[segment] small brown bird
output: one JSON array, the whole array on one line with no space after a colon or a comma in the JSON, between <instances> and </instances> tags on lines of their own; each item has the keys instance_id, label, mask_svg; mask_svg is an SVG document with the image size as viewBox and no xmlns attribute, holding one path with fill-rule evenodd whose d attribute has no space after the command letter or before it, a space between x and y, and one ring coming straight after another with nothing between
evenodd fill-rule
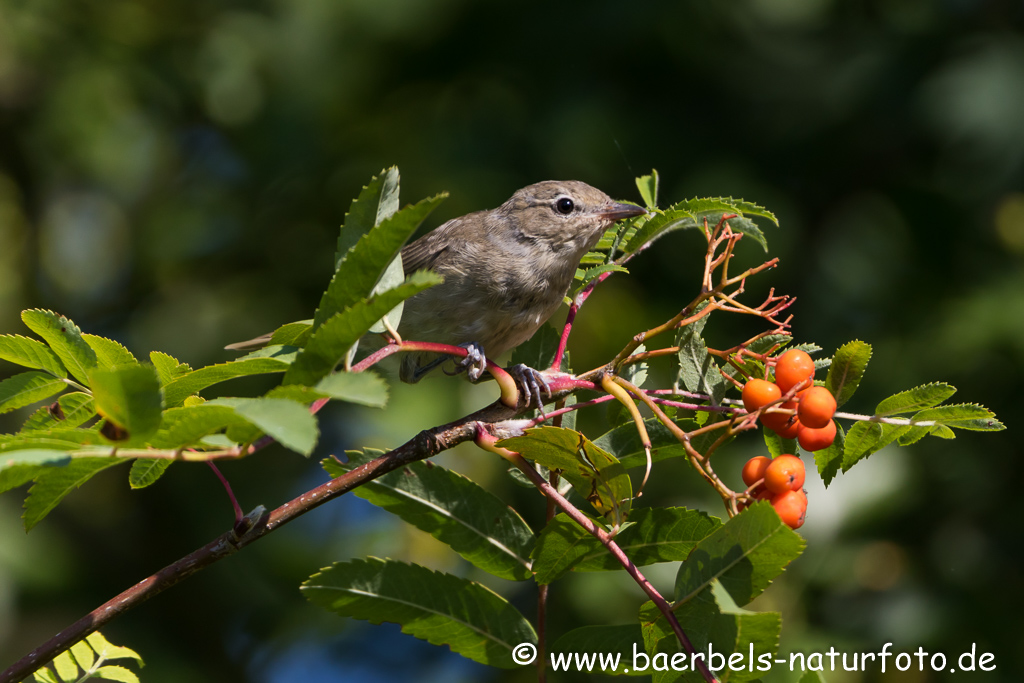
<instances>
[{"instance_id":1,"label":"small brown bird","mask_svg":"<svg viewBox=\"0 0 1024 683\"><path fill-rule=\"evenodd\" d=\"M397 331L403 339L464 346L471 354L456 365L458 370L467 369L471 380L479 379L486 365L484 351L494 359L529 339L556 311L572 282L580 261L614 221L646 213L640 206L618 203L599 190L579 181L545 181L522 188L498 208L456 217L404 247L401 252L405 274L427 268L442 275L445 281L408 299ZM400 380L413 384L450 357L425 352L405 354L400 369ZM542 374L523 365L510 368L526 392L527 404L534 400L540 405L540 386L547 386ZM270 335L227 347L235 349L252 349L268 341Z\"/></svg>"},{"instance_id":2,"label":"small brown bird","mask_svg":"<svg viewBox=\"0 0 1024 683\"><path fill-rule=\"evenodd\" d=\"M454 218L401 250L405 274L426 268L443 275L444 282L413 297L406 304L398 331L406 339L467 346L471 353L468 361L470 379L477 380L483 369L483 351L494 359L527 340L553 315L566 294L582 257L593 247L607 228L616 220L646 213L640 206L617 203L601 191L580 181L545 181L522 188L498 208ZM446 358L427 353L404 355L399 375L403 382L415 383Z\"/></svg>"}]
</instances>

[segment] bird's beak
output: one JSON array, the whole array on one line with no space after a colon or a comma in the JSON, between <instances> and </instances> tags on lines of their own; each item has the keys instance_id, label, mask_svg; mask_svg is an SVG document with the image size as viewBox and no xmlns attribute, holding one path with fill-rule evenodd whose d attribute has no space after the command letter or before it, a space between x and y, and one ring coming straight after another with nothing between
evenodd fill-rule
<instances>
[{"instance_id":1,"label":"bird's beak","mask_svg":"<svg viewBox=\"0 0 1024 683\"><path fill-rule=\"evenodd\" d=\"M636 205L621 203L612 203L603 208L599 213L600 217L612 221L643 215L647 213L646 209Z\"/></svg>"}]
</instances>

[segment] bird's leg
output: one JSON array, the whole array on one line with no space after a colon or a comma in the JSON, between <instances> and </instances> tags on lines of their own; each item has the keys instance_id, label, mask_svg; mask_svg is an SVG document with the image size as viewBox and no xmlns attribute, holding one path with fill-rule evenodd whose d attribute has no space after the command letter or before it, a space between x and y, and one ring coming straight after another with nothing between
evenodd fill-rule
<instances>
[{"instance_id":1,"label":"bird's leg","mask_svg":"<svg viewBox=\"0 0 1024 683\"><path fill-rule=\"evenodd\" d=\"M471 381L475 382L479 380L487 366L487 361L482 346L475 342L470 342L457 345L467 350L467 356L461 360L455 362L455 368L454 372L446 374L457 374L463 371L467 371L468 376Z\"/></svg>"},{"instance_id":2,"label":"bird's leg","mask_svg":"<svg viewBox=\"0 0 1024 683\"><path fill-rule=\"evenodd\" d=\"M550 385L544 373L521 363L512 366L507 369L525 395L527 408L535 403L537 409L543 413L543 401L541 397L542 389L550 398L551 394Z\"/></svg>"}]
</instances>

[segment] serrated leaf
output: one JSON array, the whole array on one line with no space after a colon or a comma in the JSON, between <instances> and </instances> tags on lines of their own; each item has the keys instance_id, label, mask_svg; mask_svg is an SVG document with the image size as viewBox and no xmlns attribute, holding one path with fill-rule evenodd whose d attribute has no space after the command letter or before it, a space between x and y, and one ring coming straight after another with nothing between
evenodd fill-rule
<instances>
[{"instance_id":1,"label":"serrated leaf","mask_svg":"<svg viewBox=\"0 0 1024 683\"><path fill-rule=\"evenodd\" d=\"M652 210L657 208L657 201L659 185L659 176L657 170L653 168L651 174L642 176L636 178L636 185L647 208Z\"/></svg>"},{"instance_id":2,"label":"serrated leaf","mask_svg":"<svg viewBox=\"0 0 1024 683\"><path fill-rule=\"evenodd\" d=\"M594 440L595 445L607 451L619 459L625 469L646 465L646 457L641 439L634 423L630 422L616 427ZM656 418L647 418L644 422L652 446L652 461L656 462L686 455L685 448L670 430ZM697 427L693 420L674 420L674 423L687 432Z\"/></svg>"},{"instance_id":3,"label":"serrated leaf","mask_svg":"<svg viewBox=\"0 0 1024 683\"><path fill-rule=\"evenodd\" d=\"M261 398L222 398L206 402L203 406L216 405L231 407L242 418L286 447L306 456L311 455L319 436L319 430L315 417L303 406L287 399Z\"/></svg>"},{"instance_id":4,"label":"serrated leaf","mask_svg":"<svg viewBox=\"0 0 1024 683\"><path fill-rule=\"evenodd\" d=\"M65 681L69 682L74 681L78 678L79 670L69 650L59 653L54 659L53 664L59 677Z\"/></svg>"},{"instance_id":5,"label":"serrated leaf","mask_svg":"<svg viewBox=\"0 0 1024 683\"><path fill-rule=\"evenodd\" d=\"M853 425L846 434L843 453L843 472L848 471L853 465L894 441L911 429L910 425L895 425L864 421L860 421Z\"/></svg>"},{"instance_id":6,"label":"serrated leaf","mask_svg":"<svg viewBox=\"0 0 1024 683\"><path fill-rule=\"evenodd\" d=\"M156 370L161 386L165 386L174 380L184 376L193 370L188 364L182 363L170 355L156 351L150 352L150 360Z\"/></svg>"},{"instance_id":7,"label":"serrated leaf","mask_svg":"<svg viewBox=\"0 0 1024 683\"><path fill-rule=\"evenodd\" d=\"M383 220L393 215L399 208L400 173L397 167L393 166L382 171L379 176L374 176L351 203L340 231L336 249L335 270L340 266L347 253L362 237Z\"/></svg>"},{"instance_id":8,"label":"serrated leaf","mask_svg":"<svg viewBox=\"0 0 1024 683\"><path fill-rule=\"evenodd\" d=\"M709 394L713 405L720 404L729 385L722 376L717 364L709 353L701 335L709 316L705 316L678 330L676 341L678 347L679 369L678 379L689 392Z\"/></svg>"},{"instance_id":9,"label":"serrated leaf","mask_svg":"<svg viewBox=\"0 0 1024 683\"><path fill-rule=\"evenodd\" d=\"M857 339L843 345L835 353L825 381L825 385L837 400L837 406L841 406L853 396L862 379L872 353L872 349L870 345Z\"/></svg>"},{"instance_id":10,"label":"serrated leaf","mask_svg":"<svg viewBox=\"0 0 1024 683\"><path fill-rule=\"evenodd\" d=\"M673 205L660 214L649 220L632 236L623 250L627 253L633 253L648 243L672 231L703 226L704 218L712 227L720 220L721 216L728 213L737 214L737 218L729 219L729 224L735 231L743 233L754 239L767 251L767 245L763 233L746 215L767 218L778 226L778 221L773 214L762 207L742 200L730 198L699 198L683 201Z\"/></svg>"},{"instance_id":11,"label":"serrated leaf","mask_svg":"<svg viewBox=\"0 0 1024 683\"><path fill-rule=\"evenodd\" d=\"M78 427L96 415L95 400L91 395L80 392L72 392L63 395L57 400L65 417L60 421L60 425L65 428Z\"/></svg>"},{"instance_id":12,"label":"serrated leaf","mask_svg":"<svg viewBox=\"0 0 1024 683\"><path fill-rule=\"evenodd\" d=\"M629 271L623 266L616 264L605 264L578 271L575 279L579 282L573 294L578 294L583 288L593 280L608 272L619 272L628 273Z\"/></svg>"},{"instance_id":13,"label":"serrated leaf","mask_svg":"<svg viewBox=\"0 0 1024 683\"><path fill-rule=\"evenodd\" d=\"M89 371L96 367L97 361L95 352L82 338L80 329L70 320L51 311L39 309L22 311L22 320L30 329L44 339L61 361L63 365L79 382L87 383Z\"/></svg>"},{"instance_id":14,"label":"serrated leaf","mask_svg":"<svg viewBox=\"0 0 1024 683\"><path fill-rule=\"evenodd\" d=\"M312 385L330 373L347 352L370 328L373 324L400 302L442 281L439 276L429 271L420 271L411 275L403 284L379 295L370 301L361 301L331 318L318 328L286 372L284 383Z\"/></svg>"},{"instance_id":15,"label":"serrated leaf","mask_svg":"<svg viewBox=\"0 0 1024 683\"><path fill-rule=\"evenodd\" d=\"M103 680L116 681L120 683L139 683L139 678L135 673L124 667L113 665L108 665L99 668L94 675L95 677Z\"/></svg>"},{"instance_id":16,"label":"serrated leaf","mask_svg":"<svg viewBox=\"0 0 1024 683\"><path fill-rule=\"evenodd\" d=\"M661 562L684 560L697 543L721 525L720 521L701 512L682 508L642 508L632 512L629 523L615 537L615 541L635 565L640 566ZM551 583L568 571L610 571L622 569L622 565L609 553L599 541L563 513L549 521L539 536L533 555L536 580L539 584Z\"/></svg>"},{"instance_id":17,"label":"serrated leaf","mask_svg":"<svg viewBox=\"0 0 1024 683\"><path fill-rule=\"evenodd\" d=\"M697 545L680 567L676 580L676 603L685 603L710 585L711 581L718 579L738 604L745 605L762 592L785 567L803 551L804 540L781 521L772 506L765 502L758 502L731 519Z\"/></svg>"},{"instance_id":18,"label":"serrated leaf","mask_svg":"<svg viewBox=\"0 0 1024 683\"><path fill-rule=\"evenodd\" d=\"M955 404L935 407L920 411L913 418L914 423L933 421L945 427L977 431L999 431L1005 429L1004 425L996 419L994 413L982 406L975 404Z\"/></svg>"},{"instance_id":19,"label":"serrated leaf","mask_svg":"<svg viewBox=\"0 0 1024 683\"><path fill-rule=\"evenodd\" d=\"M69 385L62 379L56 378L49 373L36 371L27 371L13 376L0 382L0 414L6 413L45 399L49 398L63 390Z\"/></svg>"},{"instance_id":20,"label":"serrated leaf","mask_svg":"<svg viewBox=\"0 0 1024 683\"><path fill-rule=\"evenodd\" d=\"M893 395L879 403L874 414L881 417L920 410L938 405L952 396L957 390L953 387L944 383L930 383Z\"/></svg>"},{"instance_id":21,"label":"serrated leaf","mask_svg":"<svg viewBox=\"0 0 1024 683\"><path fill-rule=\"evenodd\" d=\"M671 232L682 229L697 228L698 224L694 216L689 212L669 209L647 220L631 237L623 248L624 252L628 254L635 252L648 243Z\"/></svg>"},{"instance_id":22,"label":"serrated leaf","mask_svg":"<svg viewBox=\"0 0 1024 683\"><path fill-rule=\"evenodd\" d=\"M360 238L344 257L322 298L314 317L314 328L319 328L329 319L368 297L385 269L394 259L403 245L429 214L448 195L442 194L419 202L403 209L386 219ZM381 314L378 319L397 305L404 297Z\"/></svg>"},{"instance_id":23,"label":"serrated leaf","mask_svg":"<svg viewBox=\"0 0 1024 683\"><path fill-rule=\"evenodd\" d=\"M238 414L232 406L222 405L212 401L193 406L167 409L164 413L161 429L152 440L152 446L159 448L179 448L195 445L207 436L225 429L246 422L245 418Z\"/></svg>"},{"instance_id":24,"label":"serrated leaf","mask_svg":"<svg viewBox=\"0 0 1024 683\"><path fill-rule=\"evenodd\" d=\"M96 410L102 416L128 432L131 438L141 440L153 434L160 427L163 398L155 369L149 366L130 365L111 370L94 370L89 374Z\"/></svg>"},{"instance_id":25,"label":"serrated leaf","mask_svg":"<svg viewBox=\"0 0 1024 683\"><path fill-rule=\"evenodd\" d=\"M400 251L385 269L370 294L371 297L400 285L404 280L404 269ZM400 324L404 309L404 302L401 302L370 328L370 332L377 333L384 333L389 329L396 330Z\"/></svg>"},{"instance_id":26,"label":"serrated leaf","mask_svg":"<svg viewBox=\"0 0 1024 683\"><path fill-rule=\"evenodd\" d=\"M187 397L215 384L239 377L288 371L289 364L273 358L256 358L213 365L204 367L181 376L168 383L163 389L166 407L180 406Z\"/></svg>"},{"instance_id":27,"label":"serrated leaf","mask_svg":"<svg viewBox=\"0 0 1024 683\"><path fill-rule=\"evenodd\" d=\"M369 558L334 565L312 576L302 586L302 591L309 600L341 615L378 623L388 621L400 624L404 632L437 645L447 645L455 652L474 661L504 669L518 668L512 657L512 649L522 643L536 643L537 636L529 622L507 601L483 586L451 575L400 562Z\"/></svg>"},{"instance_id":28,"label":"serrated leaf","mask_svg":"<svg viewBox=\"0 0 1024 683\"><path fill-rule=\"evenodd\" d=\"M818 472L827 488L842 466L845 449L845 431L840 423L836 422L837 429L835 438L830 446L824 449L814 452L814 458Z\"/></svg>"},{"instance_id":29,"label":"serrated leaf","mask_svg":"<svg viewBox=\"0 0 1024 683\"><path fill-rule=\"evenodd\" d=\"M532 576L529 559L535 540L532 531L519 514L491 493L460 474L428 462L413 462L403 468L387 473L355 489L354 493L435 537L477 567L502 578L513 580L525 580ZM348 451L349 463L342 464L332 459L325 459L322 464L329 475L335 477L371 460L383 452Z\"/></svg>"},{"instance_id":30,"label":"serrated leaf","mask_svg":"<svg viewBox=\"0 0 1024 683\"><path fill-rule=\"evenodd\" d=\"M382 408L386 405L388 398L388 386L382 377L370 371L358 372L360 373L344 372L331 373L316 384L316 391L334 399L372 407Z\"/></svg>"},{"instance_id":31,"label":"serrated leaf","mask_svg":"<svg viewBox=\"0 0 1024 683\"><path fill-rule=\"evenodd\" d=\"M98 367L106 369L115 369L119 367L139 364L138 360L122 344L110 339L92 334L82 333L82 338L93 350L96 354Z\"/></svg>"},{"instance_id":32,"label":"serrated leaf","mask_svg":"<svg viewBox=\"0 0 1024 683\"><path fill-rule=\"evenodd\" d=\"M581 433L573 430L554 427L540 427L527 430L524 435L500 441L498 445L520 453L525 457L551 469L558 469L580 495L589 501L598 512L615 524L622 524L628 513L632 498L631 482L620 462L613 456L595 445Z\"/></svg>"},{"instance_id":33,"label":"serrated leaf","mask_svg":"<svg viewBox=\"0 0 1024 683\"><path fill-rule=\"evenodd\" d=\"M301 348L307 341L313 330L313 319L284 324L273 333L268 346L280 345L283 346L292 346Z\"/></svg>"},{"instance_id":34,"label":"serrated leaf","mask_svg":"<svg viewBox=\"0 0 1024 683\"><path fill-rule=\"evenodd\" d=\"M133 461L129 474L129 486L134 489L139 489L147 487L155 483L166 471L171 465L173 461L169 459L162 459L140 458Z\"/></svg>"},{"instance_id":35,"label":"serrated leaf","mask_svg":"<svg viewBox=\"0 0 1024 683\"><path fill-rule=\"evenodd\" d=\"M626 625L605 625L580 627L567 632L550 646L549 662L556 663L555 670L568 670L586 673L603 673L607 675L625 674L644 675L644 672L634 672L631 668L633 664L634 645L643 641L639 623Z\"/></svg>"},{"instance_id":36,"label":"serrated leaf","mask_svg":"<svg viewBox=\"0 0 1024 683\"><path fill-rule=\"evenodd\" d=\"M22 449L0 453L0 493L26 484L47 468L65 466L71 461L71 457L67 451L56 449L40 449Z\"/></svg>"},{"instance_id":37,"label":"serrated leaf","mask_svg":"<svg viewBox=\"0 0 1024 683\"><path fill-rule=\"evenodd\" d=\"M32 673L35 683L61 683L61 682L53 671L48 668L44 667Z\"/></svg>"},{"instance_id":38,"label":"serrated leaf","mask_svg":"<svg viewBox=\"0 0 1024 683\"><path fill-rule=\"evenodd\" d=\"M124 458L108 457L75 457L65 466L48 468L36 477L36 483L32 486L26 499L23 519L26 531L30 530L50 512L69 493L82 485L99 472L128 460Z\"/></svg>"},{"instance_id":39,"label":"serrated leaf","mask_svg":"<svg viewBox=\"0 0 1024 683\"><path fill-rule=\"evenodd\" d=\"M782 437L772 430L767 427L763 427L762 432L764 441L769 453L773 458L783 454L791 454L796 453L797 447L797 440L791 438L787 439Z\"/></svg>"},{"instance_id":40,"label":"serrated leaf","mask_svg":"<svg viewBox=\"0 0 1024 683\"><path fill-rule=\"evenodd\" d=\"M0 335L0 359L8 361L26 367L41 370L49 373L55 377L63 378L68 375L58 356L48 347L39 341L18 335Z\"/></svg>"},{"instance_id":41,"label":"serrated leaf","mask_svg":"<svg viewBox=\"0 0 1024 683\"><path fill-rule=\"evenodd\" d=\"M142 657L133 650L127 647L112 645L98 630L85 637L86 641L100 657L107 661L130 658L136 660L140 667L144 665Z\"/></svg>"},{"instance_id":42,"label":"serrated leaf","mask_svg":"<svg viewBox=\"0 0 1024 683\"><path fill-rule=\"evenodd\" d=\"M84 640L74 643L70 648L70 652L79 666L83 671L87 671L92 667L95 660L95 654L89 645Z\"/></svg>"}]
</instances>

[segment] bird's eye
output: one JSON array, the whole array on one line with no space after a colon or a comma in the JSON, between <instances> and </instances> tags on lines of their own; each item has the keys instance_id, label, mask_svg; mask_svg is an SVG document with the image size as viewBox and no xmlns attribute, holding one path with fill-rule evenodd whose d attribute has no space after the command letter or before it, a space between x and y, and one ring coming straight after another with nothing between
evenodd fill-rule
<instances>
[{"instance_id":1,"label":"bird's eye","mask_svg":"<svg viewBox=\"0 0 1024 683\"><path fill-rule=\"evenodd\" d=\"M555 207L558 212L563 215L568 215L574 210L575 206L573 200L567 197L561 197L555 202Z\"/></svg>"}]
</instances>

